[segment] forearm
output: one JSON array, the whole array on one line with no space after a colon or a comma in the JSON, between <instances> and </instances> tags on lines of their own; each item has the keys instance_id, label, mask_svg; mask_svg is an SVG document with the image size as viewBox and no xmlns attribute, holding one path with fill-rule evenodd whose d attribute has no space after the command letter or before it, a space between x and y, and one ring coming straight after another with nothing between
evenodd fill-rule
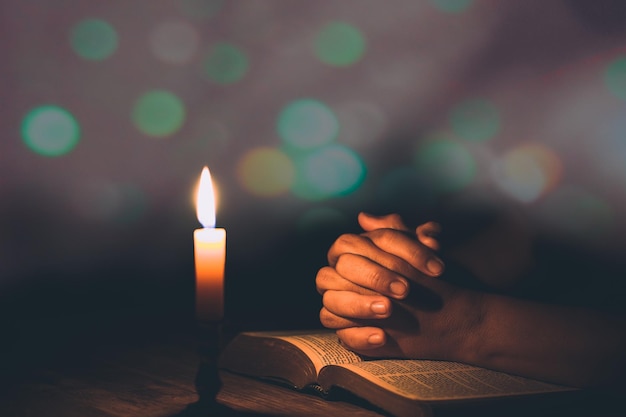
<instances>
[{"instance_id":1,"label":"forearm","mask_svg":"<svg viewBox=\"0 0 626 417\"><path fill-rule=\"evenodd\" d=\"M614 383L626 368L626 318L593 310L536 303L524 300L491 294L484 294L481 298L481 314L477 330L468 337L461 356L464 361L489 368L568 385L579 386L594 386Z\"/></svg>"}]
</instances>

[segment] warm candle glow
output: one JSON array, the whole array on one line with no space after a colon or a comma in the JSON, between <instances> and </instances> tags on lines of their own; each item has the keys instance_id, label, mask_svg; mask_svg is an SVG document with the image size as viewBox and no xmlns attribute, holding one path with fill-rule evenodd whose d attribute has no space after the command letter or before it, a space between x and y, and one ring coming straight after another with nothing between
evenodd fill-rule
<instances>
[{"instance_id":1,"label":"warm candle glow","mask_svg":"<svg viewBox=\"0 0 626 417\"><path fill-rule=\"evenodd\" d=\"M204 228L215 227L216 221L216 206L215 202L216 200L215 193L209 169L205 166L202 171L196 199L196 206L197 218Z\"/></svg>"},{"instance_id":2,"label":"warm candle glow","mask_svg":"<svg viewBox=\"0 0 626 417\"><path fill-rule=\"evenodd\" d=\"M226 231L222 228L215 228L216 221L215 196L210 174L208 168L204 166L198 188L196 205L198 221L205 227L194 231L194 253L196 276L196 308L197 318L201 321L217 321L223 319L224 301L224 283Z\"/></svg>"}]
</instances>

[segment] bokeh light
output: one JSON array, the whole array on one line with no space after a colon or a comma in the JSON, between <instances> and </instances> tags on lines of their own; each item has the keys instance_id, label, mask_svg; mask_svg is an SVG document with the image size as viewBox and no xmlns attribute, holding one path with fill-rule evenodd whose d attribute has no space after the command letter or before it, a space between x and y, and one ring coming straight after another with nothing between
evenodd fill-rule
<instances>
[{"instance_id":1,"label":"bokeh light","mask_svg":"<svg viewBox=\"0 0 626 417\"><path fill-rule=\"evenodd\" d=\"M430 0L433 5L438 9L445 12L456 13L465 12L471 5L474 0Z\"/></svg>"},{"instance_id":2,"label":"bokeh light","mask_svg":"<svg viewBox=\"0 0 626 417\"><path fill-rule=\"evenodd\" d=\"M475 179L477 172L477 164L475 159L464 145L442 134L427 139L419 143L414 155L414 164L419 176L423 178L425 182L432 191L439 192L452 192L462 189L470 184Z\"/></svg>"},{"instance_id":3,"label":"bokeh light","mask_svg":"<svg viewBox=\"0 0 626 417\"><path fill-rule=\"evenodd\" d=\"M209 18L217 14L222 8L225 0L183 0L180 2L182 13L188 17L198 19Z\"/></svg>"},{"instance_id":4,"label":"bokeh light","mask_svg":"<svg viewBox=\"0 0 626 417\"><path fill-rule=\"evenodd\" d=\"M230 84L238 82L244 77L248 70L249 65L247 56L242 50L235 46L227 43L217 43L212 47L210 52L204 63L204 70L207 76L213 81L219 84Z\"/></svg>"},{"instance_id":5,"label":"bokeh light","mask_svg":"<svg viewBox=\"0 0 626 417\"><path fill-rule=\"evenodd\" d=\"M511 150L493 163L492 168L493 180L504 192L518 200L527 203L533 202L549 192L558 184L562 176L563 167L559 156L553 151L542 144L534 143L525 143Z\"/></svg>"},{"instance_id":6,"label":"bokeh light","mask_svg":"<svg viewBox=\"0 0 626 417\"><path fill-rule=\"evenodd\" d=\"M73 50L81 57L88 60L93 60L97 61L106 59L114 53L118 46L118 36L116 31L110 24L103 20L97 19L86 19L77 23L71 30L70 39Z\"/></svg>"},{"instance_id":7,"label":"bokeh light","mask_svg":"<svg viewBox=\"0 0 626 417\"><path fill-rule=\"evenodd\" d=\"M453 108L450 114L450 122L453 130L461 138L472 141L483 141L491 139L498 133L500 126L499 114L497 109L489 100L478 98L469 99L460 103Z\"/></svg>"},{"instance_id":8,"label":"bokeh light","mask_svg":"<svg viewBox=\"0 0 626 417\"><path fill-rule=\"evenodd\" d=\"M238 179L240 183L246 190L255 195L265 197L276 196L288 192L294 181L295 177L295 169L291 160L285 153L278 149L266 147L261 147L249 150L239 162L237 168Z\"/></svg>"},{"instance_id":9,"label":"bokeh light","mask_svg":"<svg viewBox=\"0 0 626 417\"><path fill-rule=\"evenodd\" d=\"M323 62L329 65L342 67L352 65L361 59L365 52L366 44L363 34L354 26L343 22L331 22L324 26L317 35L314 42L314 48L316 56Z\"/></svg>"},{"instance_id":10,"label":"bokeh light","mask_svg":"<svg viewBox=\"0 0 626 417\"><path fill-rule=\"evenodd\" d=\"M610 93L622 100L626 101L626 57L621 57L614 60L606 67L604 74L604 79L606 86Z\"/></svg>"},{"instance_id":11,"label":"bokeh light","mask_svg":"<svg viewBox=\"0 0 626 417\"><path fill-rule=\"evenodd\" d=\"M602 239L609 237L614 228L615 213L613 209L607 202L583 188L571 185L567 185L558 188L544 198L539 208L539 214L548 226L563 237L575 239L581 242L597 242Z\"/></svg>"},{"instance_id":12,"label":"bokeh light","mask_svg":"<svg viewBox=\"0 0 626 417\"><path fill-rule=\"evenodd\" d=\"M364 162L358 154L348 147L338 144L331 144L310 152L302 153L294 158L296 169L296 179L291 192L300 197L311 200L317 200L340 196L349 194L357 189L365 179L366 169Z\"/></svg>"},{"instance_id":13,"label":"bokeh light","mask_svg":"<svg viewBox=\"0 0 626 417\"><path fill-rule=\"evenodd\" d=\"M45 156L54 157L66 154L73 150L80 138L80 128L78 123L72 114L63 108L55 105L46 105L35 108L27 113L22 122L21 129L22 138L24 142L30 149L39 154Z\"/></svg>"},{"instance_id":14,"label":"bokeh light","mask_svg":"<svg viewBox=\"0 0 626 417\"><path fill-rule=\"evenodd\" d=\"M139 130L149 136L156 137L165 137L171 135L180 129L185 119L185 108L181 100L175 94L162 90L153 90L140 97L135 104L132 115L133 122Z\"/></svg>"},{"instance_id":15,"label":"bokeh light","mask_svg":"<svg viewBox=\"0 0 626 417\"><path fill-rule=\"evenodd\" d=\"M168 21L160 24L150 33L150 46L152 51L156 57L165 62L176 64L184 64L189 62L193 57L198 47L199 41L199 37L195 28L187 22L183 21Z\"/></svg>"},{"instance_id":16,"label":"bokeh light","mask_svg":"<svg viewBox=\"0 0 626 417\"><path fill-rule=\"evenodd\" d=\"M279 114L277 124L277 129L280 136L286 145L301 149L312 149L329 143L337 137L339 130L339 123L337 117L334 113L328 106L321 102L313 99L301 99L288 103Z\"/></svg>"}]
</instances>

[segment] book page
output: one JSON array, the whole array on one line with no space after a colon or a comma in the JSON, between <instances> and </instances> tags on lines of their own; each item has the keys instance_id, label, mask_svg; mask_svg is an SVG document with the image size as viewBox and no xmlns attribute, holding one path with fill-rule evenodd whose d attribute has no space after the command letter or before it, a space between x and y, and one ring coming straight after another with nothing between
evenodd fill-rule
<instances>
[{"instance_id":1,"label":"book page","mask_svg":"<svg viewBox=\"0 0 626 417\"><path fill-rule=\"evenodd\" d=\"M342 366L387 389L409 398L423 400L440 401L487 398L572 390L570 388L489 370L455 362L420 360L371 360Z\"/></svg>"},{"instance_id":2,"label":"book page","mask_svg":"<svg viewBox=\"0 0 626 417\"><path fill-rule=\"evenodd\" d=\"M334 332L321 332L319 333L310 333L306 334L282 336L276 335L275 337L289 342L295 345L309 356L314 364L317 374L320 370L324 366L331 364L345 364L359 362L363 359L356 354L346 349L339 344L337 336Z\"/></svg>"}]
</instances>

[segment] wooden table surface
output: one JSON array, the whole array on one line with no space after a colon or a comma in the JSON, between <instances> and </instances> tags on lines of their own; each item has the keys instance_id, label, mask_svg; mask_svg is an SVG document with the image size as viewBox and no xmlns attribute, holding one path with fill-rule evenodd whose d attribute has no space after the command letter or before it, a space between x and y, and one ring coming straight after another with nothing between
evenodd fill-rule
<instances>
[{"instance_id":1,"label":"wooden table surface","mask_svg":"<svg viewBox=\"0 0 626 417\"><path fill-rule=\"evenodd\" d=\"M8 392L0 408L0 416L7 417L157 417L205 416L212 414L199 404L194 382L194 378L198 367L198 359L191 345L173 343L119 351L114 351L80 367L59 369L49 368L42 370ZM352 416L373 417L382 415L345 402L330 402L308 394L300 394L286 388L223 372L221 376L224 384L216 399L221 406L219 415L230 416Z\"/></svg>"},{"instance_id":2,"label":"wooden table surface","mask_svg":"<svg viewBox=\"0 0 626 417\"><path fill-rule=\"evenodd\" d=\"M97 331L86 331L82 334L79 326L71 326L64 336L53 325L45 324L20 326L21 336L15 331L6 333L2 355L0 417L187 417L228 416L351 417L380 417L386 415L362 404L343 401L329 401L310 394L299 393L284 387L223 372L221 376L223 386L216 397L220 408L209 411L198 402L198 395L194 381L199 368L200 358L197 352L197 342L192 332L183 326L166 326L160 331L140 335L141 325L135 326L111 339L104 331L100 337ZM610 413L605 410L597 413L586 411L582 416L626 416L626 411ZM570 410L565 414L556 412L552 416L573 415ZM20 343L5 343L18 338ZM90 329L97 329L99 325L92 325ZM462 412L454 415L468 415Z\"/></svg>"},{"instance_id":3,"label":"wooden table surface","mask_svg":"<svg viewBox=\"0 0 626 417\"><path fill-rule=\"evenodd\" d=\"M25 337L9 351L2 353L0 404L0 417L171 417L220 415L225 416L291 416L295 417L340 416L379 417L384 415L343 401L328 401L311 394L299 393L285 387L223 372L221 378L223 385L217 396L220 413L206 411L200 404L195 382L200 363L195 335L189 328L165 326L162 332L138 335L141 330L116 333L115 338L99 337L90 332L84 339L80 337L80 327L75 325L69 328L74 337L60 336L54 325L29 323L21 326L21 332L29 329L30 336Z\"/></svg>"}]
</instances>

